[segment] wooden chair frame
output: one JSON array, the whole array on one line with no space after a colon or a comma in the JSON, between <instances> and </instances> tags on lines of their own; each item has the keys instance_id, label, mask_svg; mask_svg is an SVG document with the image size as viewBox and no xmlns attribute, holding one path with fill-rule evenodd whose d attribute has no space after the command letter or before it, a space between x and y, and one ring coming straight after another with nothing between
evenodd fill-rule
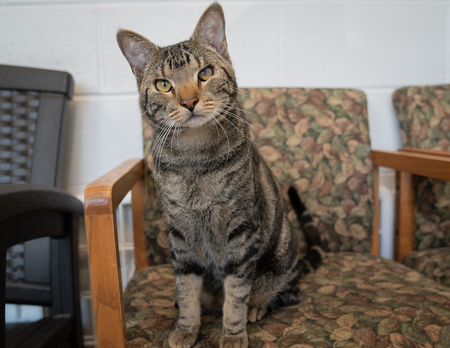
<instances>
[{"instance_id":1,"label":"wooden chair frame","mask_svg":"<svg viewBox=\"0 0 450 348\"><path fill-rule=\"evenodd\" d=\"M414 228L414 194L413 175L418 175L448 181L450 181L450 153L442 151L429 150L410 148L403 148L396 152L384 151L373 151L373 162L375 166L387 167L396 170L397 193L396 212L396 230L395 259L400 262L413 250Z\"/></svg>"},{"instance_id":2,"label":"wooden chair frame","mask_svg":"<svg viewBox=\"0 0 450 348\"><path fill-rule=\"evenodd\" d=\"M146 258L144 230L143 184L144 164L143 159L133 159L125 162L87 186L85 192L85 213L88 242L98 346L103 347L126 347L127 343L122 285L116 219L116 208L128 191L132 190L132 204L136 271L147 267ZM414 205L411 174L434 177L450 181L450 158L442 154L430 153L423 151L404 150L395 152L381 151L373 151L375 199L375 212L372 242L372 254L379 254L379 247L378 222L379 218L378 189L378 167L382 166L394 169L400 173L400 186L401 208L399 212L399 258L412 250L412 226Z\"/></svg>"}]
</instances>

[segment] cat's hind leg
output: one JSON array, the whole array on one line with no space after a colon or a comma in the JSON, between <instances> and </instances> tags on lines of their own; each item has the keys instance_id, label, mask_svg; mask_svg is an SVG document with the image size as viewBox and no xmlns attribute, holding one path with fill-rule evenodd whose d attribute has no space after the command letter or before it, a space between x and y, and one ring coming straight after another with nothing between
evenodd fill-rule
<instances>
[{"instance_id":1,"label":"cat's hind leg","mask_svg":"<svg viewBox=\"0 0 450 348\"><path fill-rule=\"evenodd\" d=\"M249 303L248 312L248 317L247 315L248 322L253 323L262 319L267 313L269 311L271 294L263 292L259 292L251 295Z\"/></svg>"},{"instance_id":2,"label":"cat's hind leg","mask_svg":"<svg viewBox=\"0 0 450 348\"><path fill-rule=\"evenodd\" d=\"M267 314L269 307L268 305L265 305L261 306L249 307L248 316L248 322L253 323L260 320Z\"/></svg>"}]
</instances>

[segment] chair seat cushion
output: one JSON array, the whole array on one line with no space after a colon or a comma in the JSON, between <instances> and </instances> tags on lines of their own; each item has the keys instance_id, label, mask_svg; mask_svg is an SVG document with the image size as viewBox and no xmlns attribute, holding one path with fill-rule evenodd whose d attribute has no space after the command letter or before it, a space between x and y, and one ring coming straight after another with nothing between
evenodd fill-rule
<instances>
[{"instance_id":1,"label":"chair seat cushion","mask_svg":"<svg viewBox=\"0 0 450 348\"><path fill-rule=\"evenodd\" d=\"M328 254L320 268L300 281L303 300L297 305L277 309L258 322L248 325L249 347L292 347L301 348L324 347L359 347L364 346L387 347L450 347L450 289L429 279L404 265L369 254L343 253ZM125 292L126 323L129 347L168 347L167 340L169 334L175 327L179 311L174 305L176 294L172 265L158 265L138 272L129 283ZM202 326L196 347L218 347L222 321L221 312L205 312L202 317Z\"/></svg>"},{"instance_id":2,"label":"chair seat cushion","mask_svg":"<svg viewBox=\"0 0 450 348\"><path fill-rule=\"evenodd\" d=\"M450 248L435 248L419 251L414 251L405 257L402 263L439 283L443 284L450 287Z\"/></svg>"}]
</instances>

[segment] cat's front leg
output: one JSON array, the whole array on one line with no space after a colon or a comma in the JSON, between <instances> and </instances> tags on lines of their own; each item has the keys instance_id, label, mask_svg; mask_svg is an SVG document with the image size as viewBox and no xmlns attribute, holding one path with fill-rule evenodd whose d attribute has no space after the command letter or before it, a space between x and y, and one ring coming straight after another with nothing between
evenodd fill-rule
<instances>
[{"instance_id":1,"label":"cat's front leg","mask_svg":"<svg viewBox=\"0 0 450 348\"><path fill-rule=\"evenodd\" d=\"M201 324L201 310L200 297L202 286L202 276L194 273L184 274L180 274L175 266L175 280L177 289L178 297L179 315L177 327L170 335L168 341L170 348L188 348L193 346L197 339Z\"/></svg>"},{"instance_id":2,"label":"cat's front leg","mask_svg":"<svg viewBox=\"0 0 450 348\"><path fill-rule=\"evenodd\" d=\"M222 336L220 340L220 348L248 348L247 321L247 309L252 285L250 280L246 277L234 275L228 275L225 280L224 288L225 292L225 298L223 310L223 323Z\"/></svg>"}]
</instances>

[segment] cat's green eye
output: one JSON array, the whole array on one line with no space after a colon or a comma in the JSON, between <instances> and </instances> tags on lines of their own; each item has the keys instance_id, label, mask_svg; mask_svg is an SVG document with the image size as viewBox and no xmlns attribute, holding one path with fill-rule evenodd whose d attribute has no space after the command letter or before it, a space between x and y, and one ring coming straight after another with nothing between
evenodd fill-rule
<instances>
[{"instance_id":1,"label":"cat's green eye","mask_svg":"<svg viewBox=\"0 0 450 348\"><path fill-rule=\"evenodd\" d=\"M156 88L161 92L167 92L171 90L172 86L170 82L166 80L158 80L156 83Z\"/></svg>"},{"instance_id":2,"label":"cat's green eye","mask_svg":"<svg viewBox=\"0 0 450 348\"><path fill-rule=\"evenodd\" d=\"M201 80L204 81L208 80L212 75L213 73L212 69L209 67L208 67L200 71L199 75L198 75Z\"/></svg>"}]
</instances>

